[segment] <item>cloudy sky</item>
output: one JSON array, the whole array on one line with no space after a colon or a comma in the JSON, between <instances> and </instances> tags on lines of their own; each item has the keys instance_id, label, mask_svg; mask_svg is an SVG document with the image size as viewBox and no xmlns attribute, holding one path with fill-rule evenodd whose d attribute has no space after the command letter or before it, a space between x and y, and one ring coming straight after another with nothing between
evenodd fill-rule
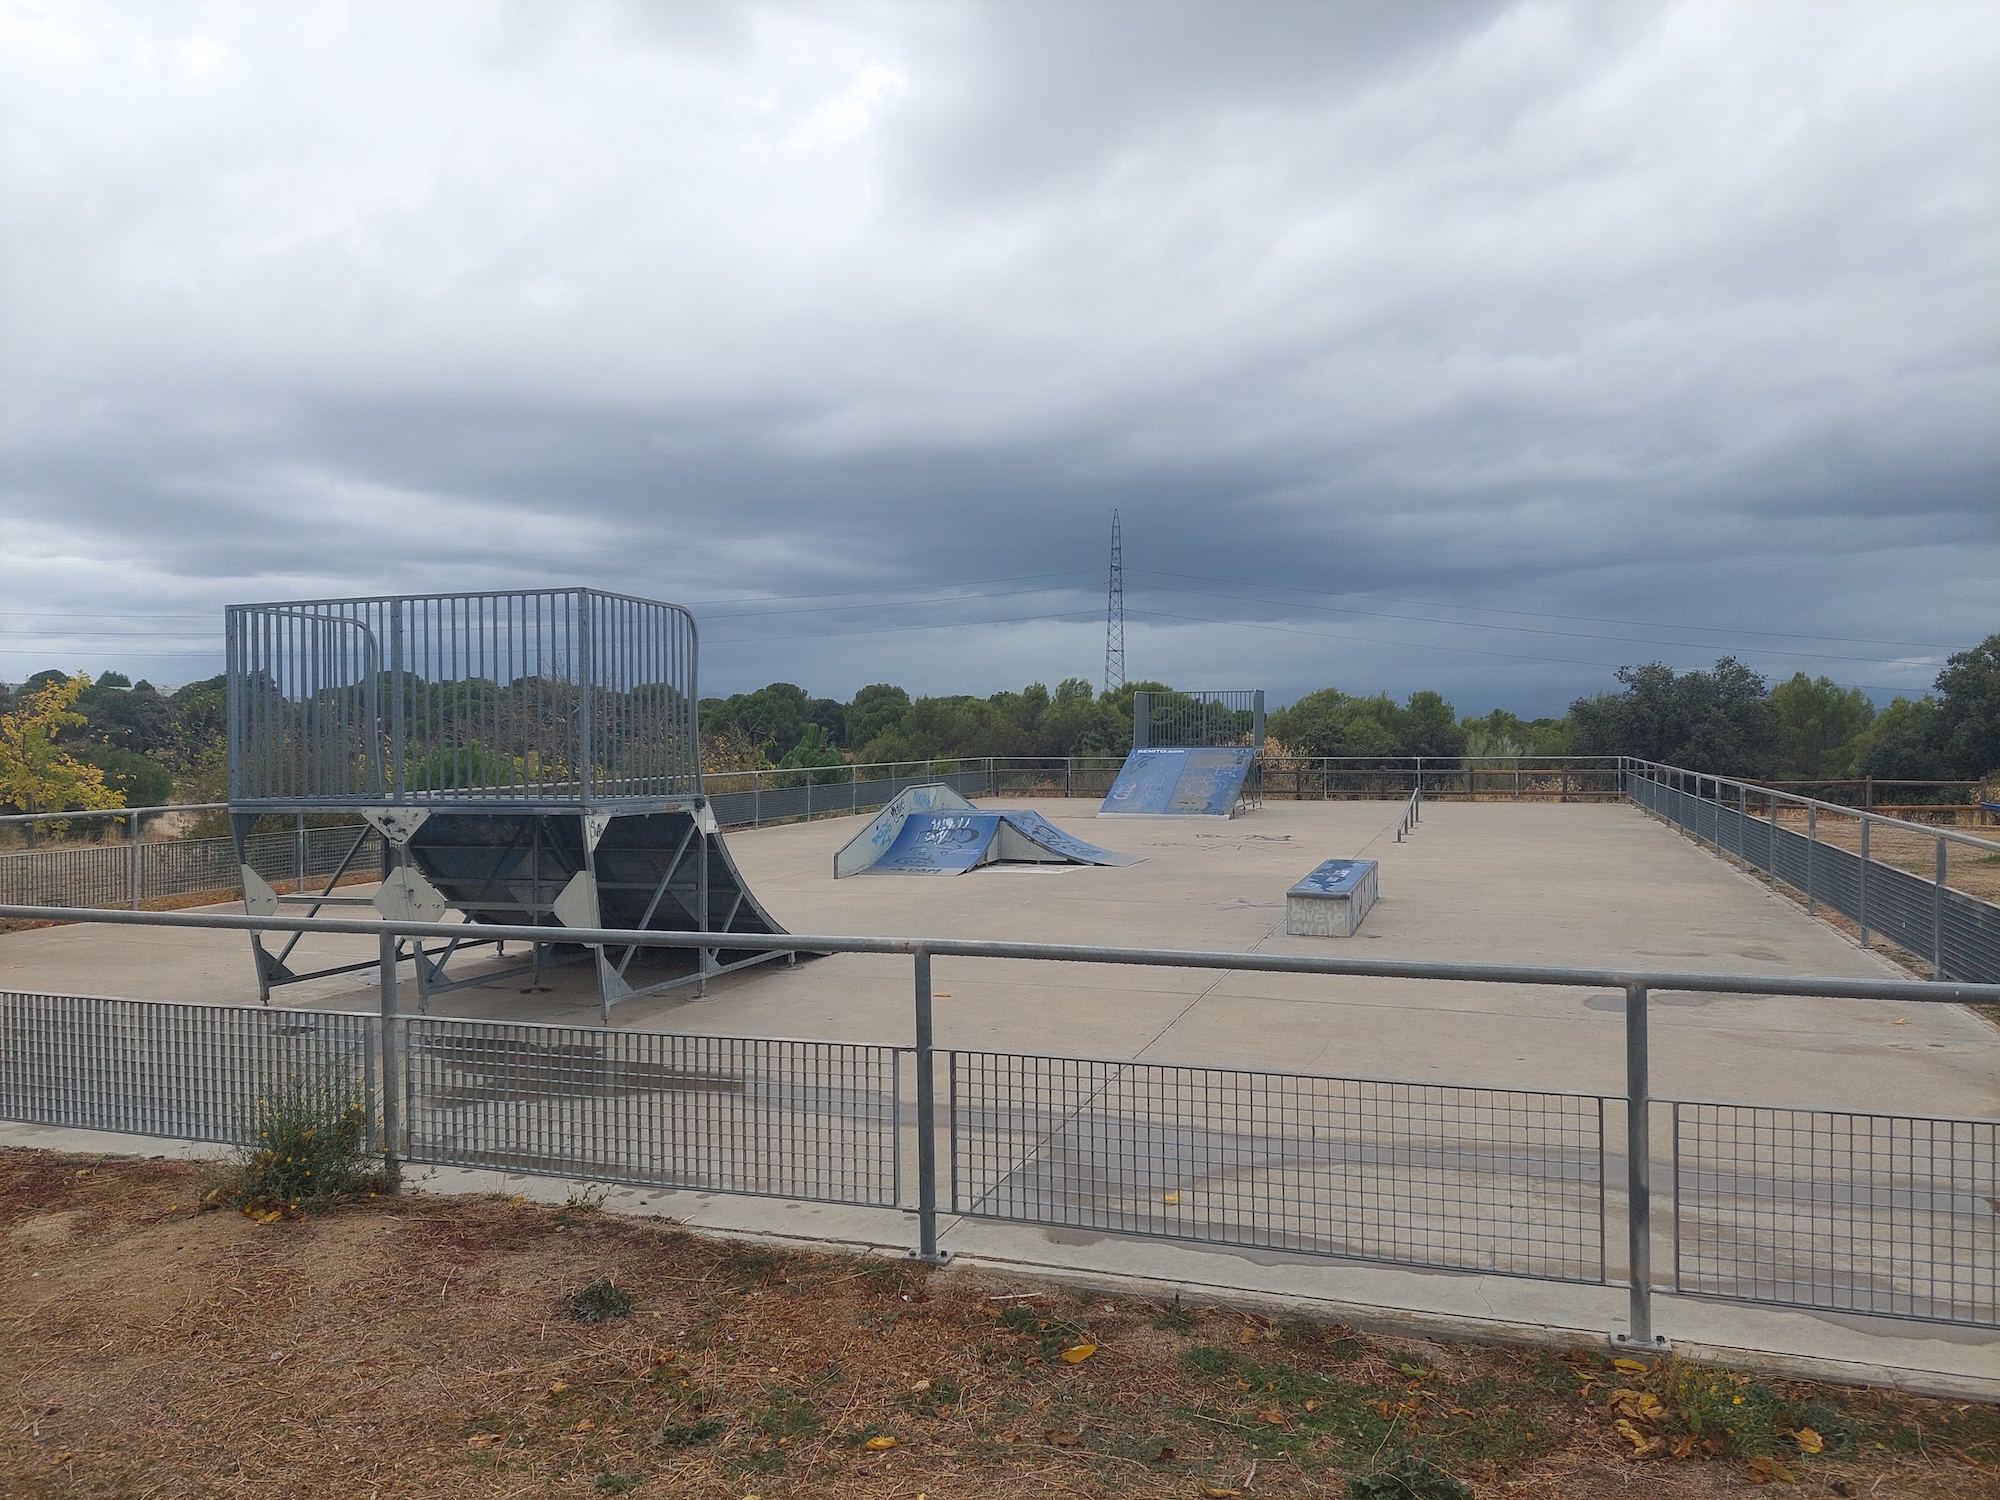
<instances>
[{"instance_id":1,"label":"cloudy sky","mask_svg":"<svg viewBox=\"0 0 2000 1500\"><path fill-rule=\"evenodd\" d=\"M219 669L219 606L242 600L586 582L695 606L711 694L785 678L840 697L873 680L944 693L1102 675L1109 517L1124 518L1128 673L1202 687L1441 689L1464 711L1554 712L1631 661L1700 666L1729 651L1776 677L1802 669L1887 695L1926 687L1944 655L2000 628L2000 10L1989 4L1294 3L77 5L0 2L0 680L52 665L180 682Z\"/></svg>"}]
</instances>

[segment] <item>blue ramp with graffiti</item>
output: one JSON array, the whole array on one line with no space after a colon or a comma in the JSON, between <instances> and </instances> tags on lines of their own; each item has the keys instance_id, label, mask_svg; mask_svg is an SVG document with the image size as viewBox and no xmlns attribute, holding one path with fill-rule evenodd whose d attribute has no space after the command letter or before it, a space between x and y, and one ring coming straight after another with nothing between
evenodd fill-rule
<instances>
[{"instance_id":1,"label":"blue ramp with graffiti","mask_svg":"<svg viewBox=\"0 0 2000 1500\"><path fill-rule=\"evenodd\" d=\"M1228 818L1235 813L1257 751L1248 746L1215 748L1145 748L1132 750L1101 807L1099 816L1170 817L1202 816Z\"/></svg>"},{"instance_id":2,"label":"blue ramp with graffiti","mask_svg":"<svg viewBox=\"0 0 2000 1500\"><path fill-rule=\"evenodd\" d=\"M836 862L836 877L867 873L958 875L983 865L1019 863L1124 866L1140 862L1139 858L1105 850L1068 834L1033 810L985 811L968 804L936 811L903 810L892 836L883 841L879 828L874 839L857 838Z\"/></svg>"}]
</instances>

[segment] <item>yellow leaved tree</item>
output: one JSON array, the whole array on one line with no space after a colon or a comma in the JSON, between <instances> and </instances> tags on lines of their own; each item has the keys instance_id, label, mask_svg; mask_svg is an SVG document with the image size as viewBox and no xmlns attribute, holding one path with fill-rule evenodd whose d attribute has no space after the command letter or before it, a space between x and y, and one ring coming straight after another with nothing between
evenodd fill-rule
<instances>
[{"instance_id":1,"label":"yellow leaved tree","mask_svg":"<svg viewBox=\"0 0 2000 1500\"><path fill-rule=\"evenodd\" d=\"M78 698L90 685L90 678L80 673L64 682L51 682L25 697L13 711L0 716L0 800L26 811L95 810L123 807L123 795L104 784L104 772L71 756L60 742L64 734L85 727L85 717L74 709ZM59 822L42 825L59 838L67 827Z\"/></svg>"}]
</instances>

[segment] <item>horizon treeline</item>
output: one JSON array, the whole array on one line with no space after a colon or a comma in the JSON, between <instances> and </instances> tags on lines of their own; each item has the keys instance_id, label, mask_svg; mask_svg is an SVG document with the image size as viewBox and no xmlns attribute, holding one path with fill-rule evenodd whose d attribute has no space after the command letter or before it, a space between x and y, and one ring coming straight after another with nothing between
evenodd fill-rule
<instances>
[{"instance_id":1,"label":"horizon treeline","mask_svg":"<svg viewBox=\"0 0 2000 1500\"><path fill-rule=\"evenodd\" d=\"M1439 693L1421 689L1403 700L1324 687L1268 713L1267 753L1311 757L1521 757L1572 754L1628 754L1706 772L1762 779L1980 780L2000 768L2000 634L1949 658L1929 694L1896 698L1879 712L1863 692L1799 673L1775 684L1729 656L1710 669L1678 672L1658 662L1619 670L1615 689L1576 699L1564 716L1524 719L1504 709L1463 717ZM894 684L872 684L843 702L785 682L699 703L705 769L716 772L777 768L834 773L846 765L979 757L1122 756L1131 746L1133 693L1174 691L1164 682L1134 681L1107 695L1080 677L987 695L914 696ZM60 755L101 772L102 786L127 807L220 800L225 791L224 680L218 676L165 692L111 670L89 683L51 719L42 690L75 686L70 675L52 668L0 692L0 805L19 811L38 756Z\"/></svg>"},{"instance_id":2,"label":"horizon treeline","mask_svg":"<svg viewBox=\"0 0 2000 1500\"><path fill-rule=\"evenodd\" d=\"M1576 699L1563 717L1524 719L1506 710L1462 718L1441 694L1422 689L1400 702L1386 694L1355 695L1330 687L1311 692L1267 715L1267 749L1273 754L1375 758L1627 754L1708 772L1765 779L1979 780L2000 766L2000 633L1949 659L1928 695L1896 698L1879 712L1864 692L1800 673L1775 684L1729 656L1707 670L1678 672L1658 662L1619 670L1616 689ZM718 769L807 768L981 756L1123 755L1131 747L1133 693L1174 691L1165 683L1140 680L1107 695L1073 677L1051 690L1043 683L997 694L915 697L894 684L871 684L843 703L785 682L699 704L705 759Z\"/></svg>"}]
</instances>

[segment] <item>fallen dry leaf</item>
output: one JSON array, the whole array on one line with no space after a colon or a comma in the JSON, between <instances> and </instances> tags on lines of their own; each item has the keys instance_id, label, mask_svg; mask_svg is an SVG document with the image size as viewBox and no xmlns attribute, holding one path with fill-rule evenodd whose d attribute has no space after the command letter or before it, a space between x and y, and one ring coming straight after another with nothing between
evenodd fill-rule
<instances>
[{"instance_id":1,"label":"fallen dry leaf","mask_svg":"<svg viewBox=\"0 0 2000 1500\"><path fill-rule=\"evenodd\" d=\"M1622 1437L1631 1442L1636 1450L1643 1453L1656 1441L1641 1432L1629 1421L1621 1418L1614 1423L1614 1430Z\"/></svg>"},{"instance_id":2,"label":"fallen dry leaf","mask_svg":"<svg viewBox=\"0 0 2000 1500\"><path fill-rule=\"evenodd\" d=\"M565 1391L569 1388L568 1382L559 1380L552 1383L548 1388L549 1394L559 1394Z\"/></svg>"},{"instance_id":3,"label":"fallen dry leaf","mask_svg":"<svg viewBox=\"0 0 2000 1500\"><path fill-rule=\"evenodd\" d=\"M1621 1373L1634 1374L1642 1374L1647 1372L1649 1368L1646 1364L1638 1360L1627 1358L1618 1358L1613 1361L1613 1367Z\"/></svg>"},{"instance_id":4,"label":"fallen dry leaf","mask_svg":"<svg viewBox=\"0 0 2000 1500\"><path fill-rule=\"evenodd\" d=\"M1791 1433L1792 1438L1803 1452L1810 1454L1820 1453L1824 1446L1824 1440L1817 1431L1806 1426Z\"/></svg>"},{"instance_id":5,"label":"fallen dry leaf","mask_svg":"<svg viewBox=\"0 0 2000 1500\"><path fill-rule=\"evenodd\" d=\"M1750 1460L1748 1465L1753 1481L1759 1484L1774 1482L1796 1483L1795 1477L1785 1465L1776 1459L1764 1455Z\"/></svg>"},{"instance_id":6,"label":"fallen dry leaf","mask_svg":"<svg viewBox=\"0 0 2000 1500\"><path fill-rule=\"evenodd\" d=\"M1214 1500L1226 1500L1226 1497L1237 1497L1241 1493L1238 1489L1204 1485L1202 1491L1203 1495Z\"/></svg>"},{"instance_id":7,"label":"fallen dry leaf","mask_svg":"<svg viewBox=\"0 0 2000 1500\"><path fill-rule=\"evenodd\" d=\"M898 1441L894 1436L879 1435L866 1440L864 1447L873 1451L886 1451L897 1446Z\"/></svg>"},{"instance_id":8,"label":"fallen dry leaf","mask_svg":"<svg viewBox=\"0 0 2000 1500\"><path fill-rule=\"evenodd\" d=\"M1260 1424L1281 1427L1286 1425L1287 1420L1283 1413L1275 1408L1271 1408L1261 1411L1258 1415L1257 1420Z\"/></svg>"},{"instance_id":9,"label":"fallen dry leaf","mask_svg":"<svg viewBox=\"0 0 2000 1500\"><path fill-rule=\"evenodd\" d=\"M1090 1343L1081 1343L1060 1351L1060 1356L1066 1363L1077 1364L1088 1359L1097 1351L1097 1345Z\"/></svg>"},{"instance_id":10,"label":"fallen dry leaf","mask_svg":"<svg viewBox=\"0 0 2000 1500\"><path fill-rule=\"evenodd\" d=\"M484 1433L475 1435L467 1439L465 1445L467 1449L485 1449L500 1446L505 1442L505 1434L495 1433Z\"/></svg>"},{"instance_id":11,"label":"fallen dry leaf","mask_svg":"<svg viewBox=\"0 0 2000 1500\"><path fill-rule=\"evenodd\" d=\"M1156 1462L1174 1462L1178 1457L1177 1451L1170 1445L1163 1444L1156 1455Z\"/></svg>"},{"instance_id":12,"label":"fallen dry leaf","mask_svg":"<svg viewBox=\"0 0 2000 1500\"><path fill-rule=\"evenodd\" d=\"M597 1425L593 1418L583 1418L570 1430L580 1433L594 1431Z\"/></svg>"},{"instance_id":13,"label":"fallen dry leaf","mask_svg":"<svg viewBox=\"0 0 2000 1500\"><path fill-rule=\"evenodd\" d=\"M1080 1443L1082 1434L1061 1432L1054 1430L1049 1430L1044 1433L1045 1441L1055 1446L1062 1447L1074 1446Z\"/></svg>"}]
</instances>

